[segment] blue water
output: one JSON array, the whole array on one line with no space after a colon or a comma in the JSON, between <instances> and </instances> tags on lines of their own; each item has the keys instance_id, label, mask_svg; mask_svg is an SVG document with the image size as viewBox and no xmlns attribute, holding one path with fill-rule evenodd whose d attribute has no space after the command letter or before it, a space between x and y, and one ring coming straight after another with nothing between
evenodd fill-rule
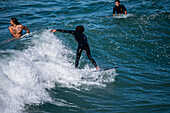
<instances>
[{"instance_id":1,"label":"blue water","mask_svg":"<svg viewBox=\"0 0 170 113\"><path fill-rule=\"evenodd\" d=\"M114 0L34 0L0 0L0 7L0 112L3 113L169 113L170 111L170 22L170 5L169 0L121 0L121 3L125 5L128 13L128 15L112 17L112 9L114 5ZM51 29L56 28L73 30L78 25L83 25L85 28L85 33L89 42L92 56L96 61L100 68L107 68L119 66L118 70L113 70L97 72L93 72L95 69L83 52L78 69L74 68L74 64L77 44L72 35L59 33L50 33ZM8 29L11 17L16 17L20 23L29 28L31 33L27 36L19 40L5 41L12 37Z\"/></svg>"}]
</instances>

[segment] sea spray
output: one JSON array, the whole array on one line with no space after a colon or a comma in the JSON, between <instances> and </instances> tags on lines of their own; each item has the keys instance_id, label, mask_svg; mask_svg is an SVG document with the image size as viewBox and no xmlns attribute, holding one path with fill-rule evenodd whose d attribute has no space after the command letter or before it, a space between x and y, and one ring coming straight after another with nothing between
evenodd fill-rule
<instances>
[{"instance_id":1,"label":"sea spray","mask_svg":"<svg viewBox=\"0 0 170 113\"><path fill-rule=\"evenodd\" d=\"M91 73L94 68L90 68L87 63L84 69L74 68L74 59L68 56L73 56L76 54L72 50L67 47L53 34L48 31L50 30L44 30L43 32L34 34L33 36L29 37L31 41L29 45L33 45L24 50L16 50L12 49L4 51L1 51L1 54L11 54L5 56L7 57L2 57L2 61L0 65L1 68L0 73L1 74L0 95L1 99L0 103L0 107L2 113L18 113L24 111L24 106L27 105L38 104L42 104L45 102L53 102L47 90L55 87L55 84L60 84L60 88L61 87L73 88L79 90L82 88L89 90L90 86L95 85L99 87L103 87L107 84L104 83L114 82L115 71L113 71L109 74L101 73L103 72Z\"/></svg>"}]
</instances>

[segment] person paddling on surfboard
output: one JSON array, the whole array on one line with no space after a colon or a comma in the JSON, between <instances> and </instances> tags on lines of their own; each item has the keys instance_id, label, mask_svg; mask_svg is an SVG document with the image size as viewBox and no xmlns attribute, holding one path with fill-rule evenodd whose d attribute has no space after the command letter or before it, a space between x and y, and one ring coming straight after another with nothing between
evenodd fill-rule
<instances>
[{"instance_id":1,"label":"person paddling on surfboard","mask_svg":"<svg viewBox=\"0 0 170 113\"><path fill-rule=\"evenodd\" d=\"M26 27L20 24L16 18L11 18L10 22L11 26L9 28L10 33L12 34L12 38L16 38L17 39L21 37L22 35L22 31L23 29L28 31L26 32L29 33L29 29ZM9 40L10 40L10 39L9 38Z\"/></svg>"},{"instance_id":2,"label":"person paddling on surfboard","mask_svg":"<svg viewBox=\"0 0 170 113\"><path fill-rule=\"evenodd\" d=\"M126 9L124 5L120 4L120 0L115 0L115 5L113 9L113 16L115 16L115 12L117 12L117 14L123 14L127 15L127 13Z\"/></svg>"},{"instance_id":3,"label":"person paddling on surfboard","mask_svg":"<svg viewBox=\"0 0 170 113\"><path fill-rule=\"evenodd\" d=\"M74 35L75 39L78 43L78 46L76 56L75 67L77 67L79 63L80 57L83 50L85 50L88 57L88 58L96 68L98 71L99 69L95 61L91 56L89 45L86 37L83 33L84 31L84 27L82 26L77 26L74 32L74 30L68 30L54 29L50 31L53 32L53 33L57 31L64 33L69 33Z\"/></svg>"}]
</instances>

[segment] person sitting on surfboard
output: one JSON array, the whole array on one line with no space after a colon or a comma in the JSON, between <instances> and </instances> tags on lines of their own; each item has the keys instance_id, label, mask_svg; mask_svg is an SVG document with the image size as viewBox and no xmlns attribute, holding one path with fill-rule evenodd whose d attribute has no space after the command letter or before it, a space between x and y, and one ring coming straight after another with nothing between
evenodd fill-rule
<instances>
[{"instance_id":1,"label":"person sitting on surfboard","mask_svg":"<svg viewBox=\"0 0 170 113\"><path fill-rule=\"evenodd\" d=\"M22 35L22 31L23 29L28 31L26 32L29 33L29 29L26 27L20 24L16 18L11 18L10 22L11 26L9 28L10 33L12 34L12 38L20 38Z\"/></svg>"},{"instance_id":2,"label":"person sitting on surfboard","mask_svg":"<svg viewBox=\"0 0 170 113\"><path fill-rule=\"evenodd\" d=\"M74 32L74 30L68 30L54 29L50 31L53 32L53 33L57 31L64 33L69 33L74 35L75 39L78 43L78 46L76 56L75 67L76 67L78 66L80 57L83 50L85 50L88 57L88 58L96 68L98 71L99 69L95 61L91 56L89 45L86 37L83 33L84 31L84 27L82 26L77 26Z\"/></svg>"},{"instance_id":3,"label":"person sitting on surfboard","mask_svg":"<svg viewBox=\"0 0 170 113\"><path fill-rule=\"evenodd\" d=\"M113 16L115 16L115 12L117 12L117 14L123 14L127 15L127 13L126 9L124 5L120 4L120 0L115 0L115 5L113 9Z\"/></svg>"}]
</instances>

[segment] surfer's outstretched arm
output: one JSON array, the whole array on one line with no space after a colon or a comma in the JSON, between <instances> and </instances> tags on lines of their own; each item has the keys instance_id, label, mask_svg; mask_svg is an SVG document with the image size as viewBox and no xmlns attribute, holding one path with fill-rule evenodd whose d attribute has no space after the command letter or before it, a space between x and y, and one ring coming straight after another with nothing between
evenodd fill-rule
<instances>
[{"instance_id":1,"label":"surfer's outstretched arm","mask_svg":"<svg viewBox=\"0 0 170 113\"><path fill-rule=\"evenodd\" d=\"M71 30L64 30L58 29L54 29L50 31L53 32L53 33L57 31L59 32L66 33L74 34L75 31Z\"/></svg>"}]
</instances>

